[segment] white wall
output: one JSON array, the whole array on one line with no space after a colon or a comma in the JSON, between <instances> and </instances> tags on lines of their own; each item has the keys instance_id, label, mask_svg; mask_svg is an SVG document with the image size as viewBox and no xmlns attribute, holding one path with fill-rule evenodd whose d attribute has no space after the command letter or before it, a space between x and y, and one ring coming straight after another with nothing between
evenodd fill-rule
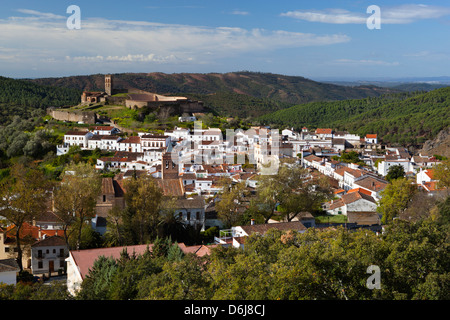
<instances>
[{"instance_id":1,"label":"white wall","mask_svg":"<svg viewBox=\"0 0 450 320\"><path fill-rule=\"evenodd\" d=\"M80 290L82 281L81 275L71 255L66 259L67 265L67 288L70 293L74 296L75 296L78 291Z\"/></svg>"},{"instance_id":2,"label":"white wall","mask_svg":"<svg viewBox=\"0 0 450 320\"><path fill-rule=\"evenodd\" d=\"M14 286L16 283L16 272L14 271L10 271L6 272L0 272L0 283L8 284L9 285L13 284Z\"/></svg>"}]
</instances>

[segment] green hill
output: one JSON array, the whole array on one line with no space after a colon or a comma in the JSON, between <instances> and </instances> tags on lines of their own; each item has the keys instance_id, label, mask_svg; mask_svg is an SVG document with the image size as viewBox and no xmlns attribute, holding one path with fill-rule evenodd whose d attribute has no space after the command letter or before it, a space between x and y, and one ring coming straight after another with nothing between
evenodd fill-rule
<instances>
[{"instance_id":1,"label":"green hill","mask_svg":"<svg viewBox=\"0 0 450 320\"><path fill-rule=\"evenodd\" d=\"M304 126L313 128L322 127L329 127L338 130L346 130L363 135L370 133L378 133L384 143L415 146L421 145L427 140L436 136L438 132L450 125L450 86L425 93L404 93L392 94L381 97L329 102L317 102L298 105L261 116L257 119L263 124L279 127L292 127L299 129Z\"/></svg>"},{"instance_id":2,"label":"green hill","mask_svg":"<svg viewBox=\"0 0 450 320\"><path fill-rule=\"evenodd\" d=\"M20 116L23 118L27 118L32 114L34 110L44 110L50 106L61 107L61 106L77 104L79 102L81 91L74 89L48 86L34 83L29 81L12 79L4 77L0 77L0 125L10 121L13 116Z\"/></svg>"},{"instance_id":3,"label":"green hill","mask_svg":"<svg viewBox=\"0 0 450 320\"><path fill-rule=\"evenodd\" d=\"M389 88L381 88L373 86L362 86L352 87L323 83L296 76L288 76L268 73L248 72L240 72L199 74L195 73L179 73L175 74L155 73L126 73L114 75L114 83L116 88L128 89L133 88L165 95L182 95L204 101L205 105L212 108L216 113L225 116L253 117L289 107L296 104L318 101L328 101L374 97L391 92L398 92ZM53 78L31 79L34 83L84 90L104 90L104 74L85 76L76 76L60 78Z\"/></svg>"}]
</instances>

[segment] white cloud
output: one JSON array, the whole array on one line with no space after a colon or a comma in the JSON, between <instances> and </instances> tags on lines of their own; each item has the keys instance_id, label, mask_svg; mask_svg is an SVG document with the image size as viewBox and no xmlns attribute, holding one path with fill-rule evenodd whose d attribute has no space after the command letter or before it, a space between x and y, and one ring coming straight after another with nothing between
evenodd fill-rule
<instances>
[{"instance_id":1,"label":"white cloud","mask_svg":"<svg viewBox=\"0 0 450 320\"><path fill-rule=\"evenodd\" d=\"M315 22L337 24L361 24L366 22L367 16L362 14L340 9L328 9L320 11L315 10L307 11L291 11L281 14L281 16L284 16L307 21L311 22Z\"/></svg>"},{"instance_id":2,"label":"white cloud","mask_svg":"<svg viewBox=\"0 0 450 320\"><path fill-rule=\"evenodd\" d=\"M338 59L333 61L336 63L341 64L357 65L364 66L398 66L400 62L391 62L379 60L363 59L358 59L360 60L354 59Z\"/></svg>"},{"instance_id":3,"label":"white cloud","mask_svg":"<svg viewBox=\"0 0 450 320\"><path fill-rule=\"evenodd\" d=\"M53 19L67 19L67 17L60 15L56 15L52 13L46 13L34 10L26 9L17 9L16 11L24 14L36 16L40 18Z\"/></svg>"},{"instance_id":4,"label":"white cloud","mask_svg":"<svg viewBox=\"0 0 450 320\"><path fill-rule=\"evenodd\" d=\"M112 62L151 62L162 63L175 62L179 59L174 55L165 56L165 57L154 55L156 54L130 54L122 56L104 56L100 55L94 56L73 56L75 57L67 56L65 58L66 61L83 62L101 62L105 61ZM192 60L188 58L187 60Z\"/></svg>"},{"instance_id":5,"label":"white cloud","mask_svg":"<svg viewBox=\"0 0 450 320\"><path fill-rule=\"evenodd\" d=\"M245 11L237 10L235 10L231 12L231 14L236 15L245 15L243 16L249 15L249 12Z\"/></svg>"},{"instance_id":6,"label":"white cloud","mask_svg":"<svg viewBox=\"0 0 450 320\"><path fill-rule=\"evenodd\" d=\"M445 16L450 15L450 7L435 6L419 4L406 4L406 5L383 7L380 8L381 14L381 24L407 24L426 19L437 19ZM327 9L323 10L303 10L291 11L280 14L282 16L313 22L336 24L365 24L370 15L365 12L353 12L342 9Z\"/></svg>"},{"instance_id":7,"label":"white cloud","mask_svg":"<svg viewBox=\"0 0 450 320\"><path fill-rule=\"evenodd\" d=\"M234 28L226 27L212 27L156 23L144 21L110 20L102 18L81 19L81 30L69 30L66 26L66 17L20 8L20 12L29 15L24 17L11 17L7 19L0 19L0 42L3 47L11 49L6 56L17 56L22 68L28 64L36 65L37 61L46 62L50 66L58 64L75 62L84 63L106 63L121 62L166 64L183 63L201 63L214 62L218 59L233 57L239 54L309 46L323 46L348 42L350 37L340 34L323 35L275 30Z\"/></svg>"}]
</instances>

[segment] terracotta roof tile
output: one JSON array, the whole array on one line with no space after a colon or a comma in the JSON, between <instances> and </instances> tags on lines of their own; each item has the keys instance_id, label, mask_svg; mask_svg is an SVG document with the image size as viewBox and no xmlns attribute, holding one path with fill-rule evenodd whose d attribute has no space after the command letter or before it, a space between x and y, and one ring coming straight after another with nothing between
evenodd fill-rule
<instances>
[{"instance_id":1,"label":"terracotta roof tile","mask_svg":"<svg viewBox=\"0 0 450 320\"><path fill-rule=\"evenodd\" d=\"M316 134L332 134L332 129L328 128L317 128L316 130Z\"/></svg>"},{"instance_id":2,"label":"terracotta roof tile","mask_svg":"<svg viewBox=\"0 0 450 320\"><path fill-rule=\"evenodd\" d=\"M120 247L102 248L72 251L70 253L78 268L82 278L84 279L89 273L90 269L93 265L95 261L101 256L103 256L107 258L111 257L118 260L125 249L130 255L134 253L140 255L146 252L147 248L151 251L153 244L147 245L137 245L125 247Z\"/></svg>"}]
</instances>

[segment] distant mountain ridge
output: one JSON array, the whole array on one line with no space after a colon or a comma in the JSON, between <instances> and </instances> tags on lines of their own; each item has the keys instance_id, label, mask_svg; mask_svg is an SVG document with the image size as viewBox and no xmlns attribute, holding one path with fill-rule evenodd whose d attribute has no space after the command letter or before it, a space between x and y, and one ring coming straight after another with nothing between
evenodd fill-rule
<instances>
[{"instance_id":1,"label":"distant mountain ridge","mask_svg":"<svg viewBox=\"0 0 450 320\"><path fill-rule=\"evenodd\" d=\"M201 99L215 111L219 114L227 116L256 116L271 112L298 104L316 101L329 101L364 98L369 97L377 97L384 94L398 91L394 89L377 87L372 85L363 85L355 87L341 86L333 84L318 82L299 76L290 76L268 73L242 71L240 72L218 73L177 73L169 74L157 72L151 73L126 73L114 74L114 84L116 88L134 88L165 95L183 95L197 99ZM80 90L104 90L104 74L96 74L92 75L51 78L27 79L37 84L64 87ZM233 100L232 106L227 99ZM250 107L251 111L247 112L246 107Z\"/></svg>"}]
</instances>

